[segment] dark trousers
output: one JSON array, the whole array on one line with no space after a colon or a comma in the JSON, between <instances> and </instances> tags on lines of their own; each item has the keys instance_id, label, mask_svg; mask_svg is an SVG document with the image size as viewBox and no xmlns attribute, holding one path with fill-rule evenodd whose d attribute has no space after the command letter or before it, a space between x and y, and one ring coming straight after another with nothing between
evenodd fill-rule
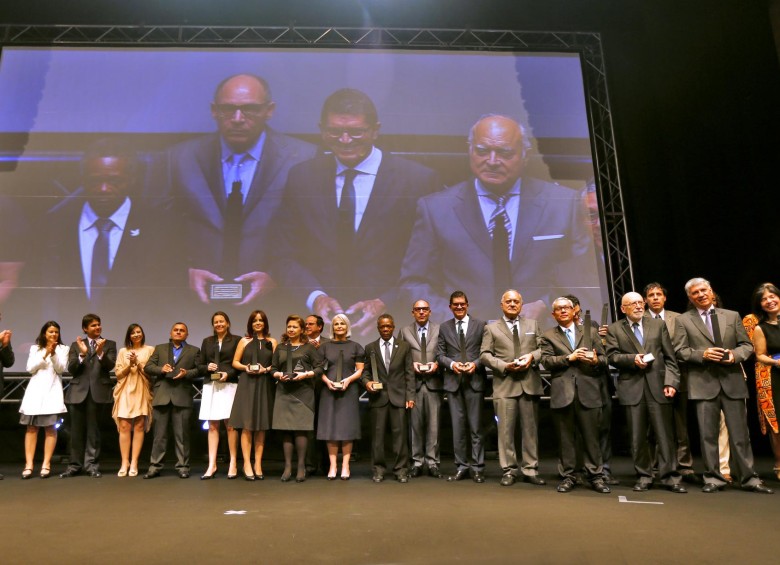
<instances>
[{"instance_id":1,"label":"dark trousers","mask_svg":"<svg viewBox=\"0 0 780 565\"><path fill-rule=\"evenodd\" d=\"M603 466L598 431L601 414L601 408L585 408L576 396L574 400L569 406L552 410L559 441L559 453L558 472L561 477L574 480L574 474L577 456L576 431L581 435L583 463L590 482L603 478Z\"/></svg>"},{"instance_id":2,"label":"dark trousers","mask_svg":"<svg viewBox=\"0 0 780 565\"><path fill-rule=\"evenodd\" d=\"M602 403L601 416L599 424L599 445L602 457L603 467L606 472L610 472L610 463L612 454L611 431L612 421L613 401L609 381L613 378L607 374L602 376L600 384Z\"/></svg>"},{"instance_id":3,"label":"dark trousers","mask_svg":"<svg viewBox=\"0 0 780 565\"><path fill-rule=\"evenodd\" d=\"M392 438L392 447L394 456L393 471L398 477L407 473L409 455L407 438L408 432L406 409L396 407L388 403L384 406L370 408L370 421L373 432L371 445L372 453L372 467L374 475L383 476L387 469L385 458L385 436L388 420Z\"/></svg>"},{"instance_id":4,"label":"dark trousers","mask_svg":"<svg viewBox=\"0 0 780 565\"><path fill-rule=\"evenodd\" d=\"M175 467L179 472L190 471L190 422L192 407L178 407L170 404L153 407L153 440L149 471L160 471L163 467L168 441L168 430L169 424L172 426L177 460Z\"/></svg>"},{"instance_id":5,"label":"dark trousers","mask_svg":"<svg viewBox=\"0 0 780 565\"><path fill-rule=\"evenodd\" d=\"M427 463L428 467L440 465L440 451L439 436L442 396L441 392L429 390L424 383L415 395L415 405L411 410L410 418L411 424L412 464L418 468Z\"/></svg>"},{"instance_id":6,"label":"dark trousers","mask_svg":"<svg viewBox=\"0 0 780 565\"><path fill-rule=\"evenodd\" d=\"M90 472L99 470L99 459L101 447L101 437L99 427L99 417L101 404L96 403L88 392L86 399L80 403L67 405L70 421L71 442L70 449L70 461L68 469L79 472L83 470Z\"/></svg>"},{"instance_id":7,"label":"dark trousers","mask_svg":"<svg viewBox=\"0 0 780 565\"><path fill-rule=\"evenodd\" d=\"M497 421L499 461L503 474L524 475L538 475L538 445L539 397L522 394L521 396L506 398L494 398L493 403ZM519 420L522 436L521 450L522 452L521 469L518 468L518 463L515 444L516 427Z\"/></svg>"},{"instance_id":8,"label":"dark trousers","mask_svg":"<svg viewBox=\"0 0 780 565\"><path fill-rule=\"evenodd\" d=\"M470 388L462 386L457 392L447 392L452 424L455 462L458 471L470 468L475 472L483 472L485 451L481 428L481 423L483 400L483 393L479 391L474 391ZM468 458L467 439L470 435L471 447L471 465ZM467 437L467 421L469 430Z\"/></svg>"}]
</instances>

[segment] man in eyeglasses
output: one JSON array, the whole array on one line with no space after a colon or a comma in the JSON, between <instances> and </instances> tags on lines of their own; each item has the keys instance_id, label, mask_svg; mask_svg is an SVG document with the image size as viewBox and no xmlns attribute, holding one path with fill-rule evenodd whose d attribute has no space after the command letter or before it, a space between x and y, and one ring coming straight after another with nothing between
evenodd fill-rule
<instances>
[{"instance_id":1,"label":"man in eyeglasses","mask_svg":"<svg viewBox=\"0 0 780 565\"><path fill-rule=\"evenodd\" d=\"M290 167L314 156L316 149L314 145L280 134L267 125L276 108L268 83L261 77L249 74L237 74L224 79L216 88L211 106L211 114L217 126L217 132L188 141L171 148L168 158L169 183L171 191L171 210L182 218L185 229L183 240L187 242L185 257L175 257L185 260L188 267L189 286L201 302L208 304L220 292L235 292L234 303L248 304L275 286L267 272L269 244L268 226L277 209ZM232 284L232 287L212 287L216 284Z\"/></svg>"},{"instance_id":2,"label":"man in eyeglasses","mask_svg":"<svg viewBox=\"0 0 780 565\"><path fill-rule=\"evenodd\" d=\"M324 102L319 125L323 145L332 153L303 163L291 169L282 207L273 231L279 240L273 245L276 257L274 274L298 302L304 302L308 310L323 317L328 324L335 313L344 312L353 319L352 331L364 335L369 332L379 314L396 306L398 275L413 223L415 203L422 196L443 187L434 171L415 162L398 157L375 146L381 128L375 105L365 93L352 89L341 89L330 95Z\"/></svg>"},{"instance_id":3,"label":"man in eyeglasses","mask_svg":"<svg viewBox=\"0 0 780 565\"><path fill-rule=\"evenodd\" d=\"M476 122L470 131L468 139L469 163L473 178L420 200L417 207L417 218L402 268L401 279L402 297L427 296L435 313L446 311L448 290L454 288L469 288L472 308L480 312L493 310L496 300L506 288L524 288L524 316L538 320L546 309L544 303L569 288L577 288L587 308L594 308L603 302L598 292L589 291L599 287L598 266L592 233L586 222L587 211L577 191L531 177L526 170L531 141L521 124L505 115L487 115Z\"/></svg>"}]
</instances>

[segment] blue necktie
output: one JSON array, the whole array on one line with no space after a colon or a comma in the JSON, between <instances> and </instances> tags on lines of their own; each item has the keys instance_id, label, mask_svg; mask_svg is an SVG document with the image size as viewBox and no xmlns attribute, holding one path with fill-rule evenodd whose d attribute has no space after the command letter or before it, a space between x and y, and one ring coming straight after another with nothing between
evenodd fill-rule
<instances>
[{"instance_id":1,"label":"blue necktie","mask_svg":"<svg viewBox=\"0 0 780 565\"><path fill-rule=\"evenodd\" d=\"M569 342L572 349L576 348L575 347L574 337L572 328L569 328L564 330Z\"/></svg>"},{"instance_id":2,"label":"blue necktie","mask_svg":"<svg viewBox=\"0 0 780 565\"><path fill-rule=\"evenodd\" d=\"M640 345L644 344L643 340L643 336L638 323L634 322L632 325L633 328L633 332L636 338Z\"/></svg>"}]
</instances>

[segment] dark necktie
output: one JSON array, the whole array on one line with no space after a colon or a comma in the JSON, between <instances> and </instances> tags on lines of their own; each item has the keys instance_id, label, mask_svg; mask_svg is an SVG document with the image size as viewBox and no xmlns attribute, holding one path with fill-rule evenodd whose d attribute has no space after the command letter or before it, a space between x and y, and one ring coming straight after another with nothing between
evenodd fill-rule
<instances>
[{"instance_id":1,"label":"dark necktie","mask_svg":"<svg viewBox=\"0 0 780 565\"><path fill-rule=\"evenodd\" d=\"M115 224L111 219L100 218L95 221L94 225L98 231L98 235L94 244L92 257L91 280L91 288L90 295L93 300L97 299L108 282L109 270L109 239L111 230Z\"/></svg>"},{"instance_id":2,"label":"dark necktie","mask_svg":"<svg viewBox=\"0 0 780 565\"><path fill-rule=\"evenodd\" d=\"M511 236L511 224L505 208L506 196L501 196L496 201L496 206L491 214L488 226L488 230L492 240L494 284L496 289L507 289L510 285L510 272L509 243Z\"/></svg>"},{"instance_id":3,"label":"dark necktie","mask_svg":"<svg viewBox=\"0 0 780 565\"><path fill-rule=\"evenodd\" d=\"M514 358L516 359L520 357L520 344L518 327L517 322L514 322L512 330L513 336L513 350Z\"/></svg>"},{"instance_id":4,"label":"dark necktie","mask_svg":"<svg viewBox=\"0 0 780 565\"><path fill-rule=\"evenodd\" d=\"M239 275L238 268L239 250L243 219L243 206L242 183L240 175L240 166L246 155L233 155L233 166L231 170L233 180L225 209L222 266L223 275L231 278Z\"/></svg>"},{"instance_id":5,"label":"dark necktie","mask_svg":"<svg viewBox=\"0 0 780 565\"><path fill-rule=\"evenodd\" d=\"M718 318L715 310L709 310L708 315L710 319L711 324L711 328L713 340L715 347L723 348L723 343L722 338L720 330Z\"/></svg>"},{"instance_id":6,"label":"dark necktie","mask_svg":"<svg viewBox=\"0 0 780 565\"><path fill-rule=\"evenodd\" d=\"M463 329L463 320L457 322L458 330L458 334L460 354L460 362L465 363L466 361L466 348L465 335Z\"/></svg>"},{"instance_id":7,"label":"dark necktie","mask_svg":"<svg viewBox=\"0 0 780 565\"><path fill-rule=\"evenodd\" d=\"M632 324L633 330L633 332L636 338L640 345L644 344L642 332L640 330L639 325L636 321Z\"/></svg>"},{"instance_id":8,"label":"dark necktie","mask_svg":"<svg viewBox=\"0 0 780 565\"><path fill-rule=\"evenodd\" d=\"M354 180L358 173L355 169L346 169L343 174L344 178L338 212L337 234L338 252L340 260L342 281L347 283L353 279L353 266L355 262L354 247L355 232L356 196L354 184Z\"/></svg>"}]
</instances>

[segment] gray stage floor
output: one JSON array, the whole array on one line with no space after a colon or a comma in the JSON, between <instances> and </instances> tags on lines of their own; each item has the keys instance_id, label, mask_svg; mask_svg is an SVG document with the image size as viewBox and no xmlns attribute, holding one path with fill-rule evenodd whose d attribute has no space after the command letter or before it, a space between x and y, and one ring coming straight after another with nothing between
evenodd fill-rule
<instances>
[{"instance_id":1,"label":"gray stage floor","mask_svg":"<svg viewBox=\"0 0 780 565\"><path fill-rule=\"evenodd\" d=\"M273 563L331 563L354 564L411 563L775 563L780 494L760 495L732 489L707 496L694 487L684 496L657 490L633 494L630 461L621 457L612 464L623 482L609 495L600 495L581 487L568 495L555 492L554 464L547 462L541 470L549 485L541 487L520 483L501 488L496 461L489 462L487 483L479 485L469 481L450 483L424 476L404 485L388 480L378 485L371 482L368 462L354 463L352 480L330 482L318 475L301 484L279 482L279 462L266 463L266 481L226 480L223 467L217 480L179 479L169 468L162 477L152 480L115 477L116 464L104 464L105 475L99 479L85 477L20 480L21 468L5 464L0 469L7 477L0 484L0 559L4 563ZM762 472L770 487L780 491L780 483ZM759 460L758 469L772 469L770 460Z\"/></svg>"}]
</instances>

